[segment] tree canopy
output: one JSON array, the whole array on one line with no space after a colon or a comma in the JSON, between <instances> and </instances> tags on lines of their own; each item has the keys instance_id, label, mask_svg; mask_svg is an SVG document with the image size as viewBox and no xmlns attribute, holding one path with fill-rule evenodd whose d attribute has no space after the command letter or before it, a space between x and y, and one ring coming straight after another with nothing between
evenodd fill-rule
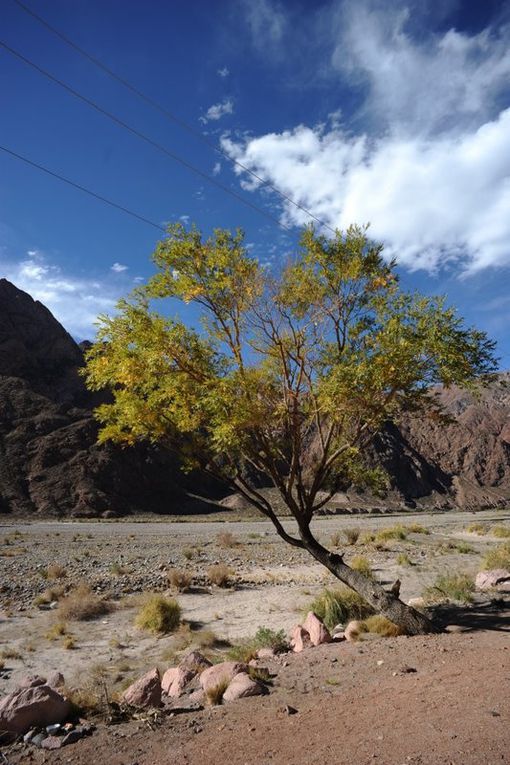
<instances>
[{"instance_id":1,"label":"tree canopy","mask_svg":"<svg viewBox=\"0 0 510 765\"><path fill-rule=\"evenodd\" d=\"M144 438L176 449L187 469L199 468L225 480L273 522L283 539L305 549L358 591L361 577L317 543L309 527L313 517L343 484L381 482L381 474L365 467L365 447L387 420L396 419L402 410L438 412L428 392L433 384L469 386L495 369L494 344L481 332L466 326L444 299L403 292L393 262L384 261L381 245L370 241L366 227L353 226L329 239L310 228L303 230L298 253L275 275L250 256L242 234L219 229L205 239L197 229L174 224L152 254L157 272L128 298L120 301L117 315L100 317L98 338L87 356L86 378L91 389L110 388L114 400L99 407L100 439L130 444ZM248 478L253 473L264 473L278 491L297 524L295 534L285 530L269 500ZM155 311L156 302L171 298L198 307L202 324L197 329L167 315ZM386 597L379 589L378 607Z\"/></svg>"}]
</instances>

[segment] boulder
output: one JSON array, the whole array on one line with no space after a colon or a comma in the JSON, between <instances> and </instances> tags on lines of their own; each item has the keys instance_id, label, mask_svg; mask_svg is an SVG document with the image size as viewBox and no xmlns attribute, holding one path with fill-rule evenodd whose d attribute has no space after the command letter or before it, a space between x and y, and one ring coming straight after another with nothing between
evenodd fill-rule
<instances>
[{"instance_id":1,"label":"boulder","mask_svg":"<svg viewBox=\"0 0 510 765\"><path fill-rule=\"evenodd\" d=\"M320 618L318 618L316 614L310 611L307 616L302 626L302 627L309 635L310 642L312 646L318 646L322 644L331 642L331 636L328 630Z\"/></svg>"},{"instance_id":2,"label":"boulder","mask_svg":"<svg viewBox=\"0 0 510 765\"><path fill-rule=\"evenodd\" d=\"M33 727L43 727L64 721L71 713L71 703L55 690L46 685L38 685L34 687L21 688L17 690L0 700L0 730L8 731L23 734Z\"/></svg>"},{"instance_id":3,"label":"boulder","mask_svg":"<svg viewBox=\"0 0 510 765\"><path fill-rule=\"evenodd\" d=\"M253 679L245 672L240 672L232 679L223 695L223 701L228 702L251 696L267 694L267 688L261 683Z\"/></svg>"},{"instance_id":4,"label":"boulder","mask_svg":"<svg viewBox=\"0 0 510 765\"><path fill-rule=\"evenodd\" d=\"M238 673L246 672L247 668L246 664L232 661L226 661L208 668L203 671L200 676L200 685L206 694L222 683L229 684Z\"/></svg>"},{"instance_id":5,"label":"boulder","mask_svg":"<svg viewBox=\"0 0 510 765\"><path fill-rule=\"evenodd\" d=\"M23 677L19 683L19 688L32 688L37 687L43 685L51 685L46 679L38 675L28 675Z\"/></svg>"},{"instance_id":6,"label":"boulder","mask_svg":"<svg viewBox=\"0 0 510 765\"><path fill-rule=\"evenodd\" d=\"M148 672L127 688L122 697L125 702L136 707L158 707L161 703L161 683L160 674L157 667Z\"/></svg>"},{"instance_id":7,"label":"boulder","mask_svg":"<svg viewBox=\"0 0 510 765\"><path fill-rule=\"evenodd\" d=\"M178 666L180 667L168 669L163 676L161 684L162 691L172 698L177 698L181 696L185 688L197 674L195 671Z\"/></svg>"},{"instance_id":8,"label":"boulder","mask_svg":"<svg viewBox=\"0 0 510 765\"><path fill-rule=\"evenodd\" d=\"M48 676L47 685L54 689L62 687L65 685L65 679L62 673L57 670Z\"/></svg>"},{"instance_id":9,"label":"boulder","mask_svg":"<svg viewBox=\"0 0 510 765\"><path fill-rule=\"evenodd\" d=\"M475 587L480 590L491 589L496 589L501 591L510 592L510 571L505 569L491 569L493 570L483 571L478 573L475 580Z\"/></svg>"},{"instance_id":10,"label":"boulder","mask_svg":"<svg viewBox=\"0 0 510 765\"><path fill-rule=\"evenodd\" d=\"M197 674L212 666L212 663L198 651L192 651L183 658L179 664L179 668L187 670L193 671Z\"/></svg>"},{"instance_id":11,"label":"boulder","mask_svg":"<svg viewBox=\"0 0 510 765\"><path fill-rule=\"evenodd\" d=\"M292 631L291 635L290 644L293 651L297 653L302 651L311 645L310 641L309 634L301 625L296 625Z\"/></svg>"}]
</instances>

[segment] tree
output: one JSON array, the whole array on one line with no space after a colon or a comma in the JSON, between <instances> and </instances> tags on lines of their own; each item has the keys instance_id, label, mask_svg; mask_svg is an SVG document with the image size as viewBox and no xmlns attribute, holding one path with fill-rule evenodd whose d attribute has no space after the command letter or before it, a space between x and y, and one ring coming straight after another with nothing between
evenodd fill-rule
<instances>
[{"instance_id":1,"label":"tree","mask_svg":"<svg viewBox=\"0 0 510 765\"><path fill-rule=\"evenodd\" d=\"M205 240L198 230L170 225L167 238L159 243L153 257L157 272L118 306L118 315L100 317L98 339L87 355L86 378L91 389L110 388L114 400L97 408L101 440L132 444L141 438L165 444L178 452L186 469L200 469L224 481L271 520L283 541L307 551L339 579L362 595L370 605L411 634L434 630L431 621L399 600L396 595L354 570L317 540L310 525L314 516L343 485L381 482L381 475L364 464L366 446L387 420L395 419L403 409L440 415L428 392L432 384L473 386L477 377L495 370L494 345L482 332L465 328L453 309L446 307L443 299L404 293L399 287L394 263L382 260L382 246L369 241L366 228L354 226L330 239L305 228L297 255L275 278L247 253L242 233L217 230ZM198 307L202 325L198 330L154 311L151 304L168 297ZM288 531L266 494L250 477L262 474L270 480L295 521L295 532Z\"/></svg>"}]
</instances>

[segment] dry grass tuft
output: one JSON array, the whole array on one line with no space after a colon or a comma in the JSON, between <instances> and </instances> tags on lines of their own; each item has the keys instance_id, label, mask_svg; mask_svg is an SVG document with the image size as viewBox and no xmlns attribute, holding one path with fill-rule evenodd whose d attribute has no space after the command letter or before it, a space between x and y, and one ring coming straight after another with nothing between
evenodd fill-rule
<instances>
[{"instance_id":1,"label":"dry grass tuft","mask_svg":"<svg viewBox=\"0 0 510 765\"><path fill-rule=\"evenodd\" d=\"M402 566L412 566L414 565L412 561L407 553L399 553L396 560L397 565Z\"/></svg>"},{"instance_id":2,"label":"dry grass tuft","mask_svg":"<svg viewBox=\"0 0 510 765\"><path fill-rule=\"evenodd\" d=\"M503 569L510 570L510 541L492 549L487 552L482 561L482 570Z\"/></svg>"},{"instance_id":3,"label":"dry grass tuft","mask_svg":"<svg viewBox=\"0 0 510 765\"><path fill-rule=\"evenodd\" d=\"M488 531L488 526L485 524L479 523L474 523L467 526L466 529L467 532L479 535L486 535Z\"/></svg>"},{"instance_id":4,"label":"dry grass tuft","mask_svg":"<svg viewBox=\"0 0 510 765\"><path fill-rule=\"evenodd\" d=\"M45 635L46 639L53 641L59 638L67 635L67 625L63 622L56 622Z\"/></svg>"},{"instance_id":5,"label":"dry grass tuft","mask_svg":"<svg viewBox=\"0 0 510 765\"><path fill-rule=\"evenodd\" d=\"M46 570L46 574L45 578L50 580L61 579L66 578L67 574L66 568L56 562L52 562L54 563L49 564Z\"/></svg>"},{"instance_id":6,"label":"dry grass tuft","mask_svg":"<svg viewBox=\"0 0 510 765\"><path fill-rule=\"evenodd\" d=\"M376 537L376 541L380 541L382 542L392 540L399 540L404 541L407 537L407 528L400 524L397 524L396 526L384 528L377 532Z\"/></svg>"},{"instance_id":7,"label":"dry grass tuft","mask_svg":"<svg viewBox=\"0 0 510 765\"><path fill-rule=\"evenodd\" d=\"M352 528L347 528L343 530L343 534L348 545L355 545L359 539L361 531L360 528L354 527L350 527Z\"/></svg>"},{"instance_id":8,"label":"dry grass tuft","mask_svg":"<svg viewBox=\"0 0 510 765\"><path fill-rule=\"evenodd\" d=\"M328 629L333 629L338 623L345 623L352 620L364 619L372 614L373 610L365 600L353 590L345 586L341 586L333 590L325 589L303 610L306 612L313 611L317 616L323 620Z\"/></svg>"},{"instance_id":9,"label":"dry grass tuft","mask_svg":"<svg viewBox=\"0 0 510 765\"><path fill-rule=\"evenodd\" d=\"M180 592L184 592L190 588L193 579L192 575L188 572L182 569L170 569L167 574L170 585L175 589Z\"/></svg>"},{"instance_id":10,"label":"dry grass tuft","mask_svg":"<svg viewBox=\"0 0 510 765\"><path fill-rule=\"evenodd\" d=\"M452 601L467 604L472 602L475 585L472 576L467 573L456 572L454 573L448 573L438 576L434 584L426 589L424 595L425 604L435 604Z\"/></svg>"},{"instance_id":11,"label":"dry grass tuft","mask_svg":"<svg viewBox=\"0 0 510 765\"><path fill-rule=\"evenodd\" d=\"M230 532L226 531L227 532L221 532L216 535L216 541L219 546L223 548L233 548L239 546L240 544L239 540Z\"/></svg>"},{"instance_id":12,"label":"dry grass tuft","mask_svg":"<svg viewBox=\"0 0 510 765\"><path fill-rule=\"evenodd\" d=\"M430 535L430 530L426 527L416 522L410 524L406 524L406 525L402 527L410 533L421 534L426 535Z\"/></svg>"},{"instance_id":13,"label":"dry grass tuft","mask_svg":"<svg viewBox=\"0 0 510 765\"><path fill-rule=\"evenodd\" d=\"M506 527L502 525L498 525L491 528L490 533L494 536L498 538L510 538L510 528Z\"/></svg>"},{"instance_id":14,"label":"dry grass tuft","mask_svg":"<svg viewBox=\"0 0 510 765\"><path fill-rule=\"evenodd\" d=\"M74 589L70 591L68 595L59 602L58 613L61 619L66 620L78 620L82 621L94 619L110 612L113 608L112 604L102 598L92 591L91 587L87 583L82 583Z\"/></svg>"},{"instance_id":15,"label":"dry grass tuft","mask_svg":"<svg viewBox=\"0 0 510 765\"><path fill-rule=\"evenodd\" d=\"M233 573L231 568L224 564L220 563L210 567L207 572L207 576L211 584L224 588L229 587Z\"/></svg>"},{"instance_id":16,"label":"dry grass tuft","mask_svg":"<svg viewBox=\"0 0 510 765\"><path fill-rule=\"evenodd\" d=\"M369 633L376 634L386 637L395 637L404 634L403 630L384 616L380 614L376 614L369 617L362 622L363 630Z\"/></svg>"},{"instance_id":17,"label":"dry grass tuft","mask_svg":"<svg viewBox=\"0 0 510 765\"><path fill-rule=\"evenodd\" d=\"M207 690L206 697L208 704L212 706L216 705L220 705L222 702L223 696L229 684L229 680L222 680L215 686Z\"/></svg>"},{"instance_id":18,"label":"dry grass tuft","mask_svg":"<svg viewBox=\"0 0 510 765\"><path fill-rule=\"evenodd\" d=\"M165 634L174 631L180 625L181 609L175 598L168 599L158 594L154 594L149 597L136 617L136 626L142 629L158 634Z\"/></svg>"},{"instance_id":19,"label":"dry grass tuft","mask_svg":"<svg viewBox=\"0 0 510 765\"><path fill-rule=\"evenodd\" d=\"M360 573L367 578L372 580L375 578L369 561L365 556L361 555L357 555L349 562L349 566Z\"/></svg>"}]
</instances>

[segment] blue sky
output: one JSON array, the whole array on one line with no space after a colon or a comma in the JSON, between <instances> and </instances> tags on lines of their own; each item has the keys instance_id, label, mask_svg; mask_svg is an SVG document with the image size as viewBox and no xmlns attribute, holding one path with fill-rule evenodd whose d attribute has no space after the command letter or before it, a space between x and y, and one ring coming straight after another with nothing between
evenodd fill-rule
<instances>
[{"instance_id":1,"label":"blue sky","mask_svg":"<svg viewBox=\"0 0 510 765\"><path fill-rule=\"evenodd\" d=\"M370 221L373 237L385 242L387 253L397 257L404 286L446 295L468 321L486 330L497 341L502 369L510 367L510 4L488 0L424 2L228 0L187 2L91 0L24 0L29 7L102 62L207 137L210 142L267 180L333 228ZM45 29L12 0L3 0L0 40L286 225L288 232L114 124L0 47L1 144L161 224L171 220L193 221L205 232L216 226L244 228L253 253L276 268L292 251L307 215L255 181L253 177L142 102ZM113 309L116 299L152 271L149 259L159 232L25 165L0 151L0 273L47 304L76 338L91 337L96 313Z\"/></svg>"}]
</instances>

